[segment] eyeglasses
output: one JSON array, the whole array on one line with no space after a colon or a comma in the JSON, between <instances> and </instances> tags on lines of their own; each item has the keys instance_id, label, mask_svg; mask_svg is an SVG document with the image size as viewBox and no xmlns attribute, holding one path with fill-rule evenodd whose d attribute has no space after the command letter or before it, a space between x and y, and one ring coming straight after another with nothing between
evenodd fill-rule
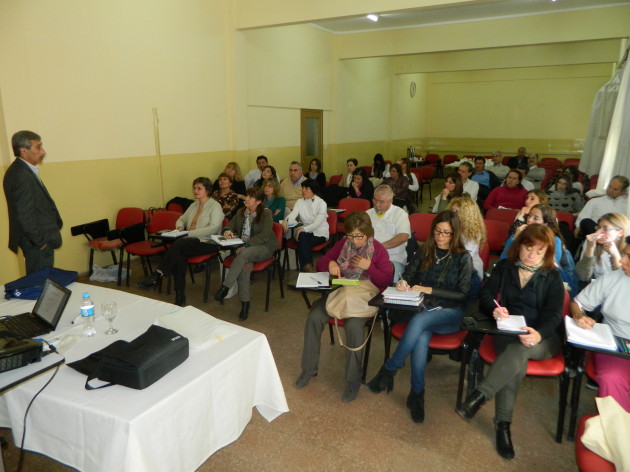
<instances>
[{"instance_id":1,"label":"eyeglasses","mask_svg":"<svg viewBox=\"0 0 630 472\"><path fill-rule=\"evenodd\" d=\"M619 231L621 231L621 228L613 227L606 227L608 226L603 227L598 225L599 226L595 226L595 230L597 231L600 230L604 232Z\"/></svg>"},{"instance_id":2,"label":"eyeglasses","mask_svg":"<svg viewBox=\"0 0 630 472\"><path fill-rule=\"evenodd\" d=\"M433 232L434 232L434 235L442 235L448 237L452 236L453 232L451 231L443 231L436 227Z\"/></svg>"},{"instance_id":3,"label":"eyeglasses","mask_svg":"<svg viewBox=\"0 0 630 472\"><path fill-rule=\"evenodd\" d=\"M359 241L363 240L366 236L367 235L358 235L346 234L346 237L351 240L355 240Z\"/></svg>"}]
</instances>

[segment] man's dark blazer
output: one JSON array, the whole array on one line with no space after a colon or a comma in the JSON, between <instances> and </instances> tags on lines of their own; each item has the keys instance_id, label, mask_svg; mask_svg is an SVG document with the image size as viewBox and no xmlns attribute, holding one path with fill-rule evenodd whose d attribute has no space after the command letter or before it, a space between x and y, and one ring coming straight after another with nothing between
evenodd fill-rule
<instances>
[{"instance_id":1,"label":"man's dark blazer","mask_svg":"<svg viewBox=\"0 0 630 472\"><path fill-rule=\"evenodd\" d=\"M62 242L60 230L63 224L61 217L53 200L39 179L24 161L17 157L7 170L4 177L3 186L8 207L9 221L9 248L16 253L23 237L33 246L39 248L47 244L54 249L59 248Z\"/></svg>"}]
</instances>

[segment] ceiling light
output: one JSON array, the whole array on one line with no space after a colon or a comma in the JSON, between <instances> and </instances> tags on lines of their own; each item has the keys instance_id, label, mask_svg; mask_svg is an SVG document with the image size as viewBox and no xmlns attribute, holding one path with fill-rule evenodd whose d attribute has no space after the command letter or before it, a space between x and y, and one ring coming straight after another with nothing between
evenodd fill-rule
<instances>
[{"instance_id":1,"label":"ceiling light","mask_svg":"<svg viewBox=\"0 0 630 472\"><path fill-rule=\"evenodd\" d=\"M373 14L369 14L368 16L367 14L367 18L374 22L377 22L379 18L378 15Z\"/></svg>"}]
</instances>

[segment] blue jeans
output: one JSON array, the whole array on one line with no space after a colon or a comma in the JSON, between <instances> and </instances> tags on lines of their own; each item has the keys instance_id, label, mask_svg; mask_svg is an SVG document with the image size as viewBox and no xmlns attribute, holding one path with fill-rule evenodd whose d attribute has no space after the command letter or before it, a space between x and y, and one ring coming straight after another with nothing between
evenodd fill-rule
<instances>
[{"instance_id":1,"label":"blue jeans","mask_svg":"<svg viewBox=\"0 0 630 472\"><path fill-rule=\"evenodd\" d=\"M427 306L424 311L416 313L407 326L396 350L392 357L385 362L384 367L391 372L403 367L407 357L411 354L411 363L412 375L411 380L412 392L417 394L424 391L425 385L424 377L428 354L429 343L433 333L442 334L450 334L458 331L464 314L463 309L459 308L438 308Z\"/></svg>"}]
</instances>

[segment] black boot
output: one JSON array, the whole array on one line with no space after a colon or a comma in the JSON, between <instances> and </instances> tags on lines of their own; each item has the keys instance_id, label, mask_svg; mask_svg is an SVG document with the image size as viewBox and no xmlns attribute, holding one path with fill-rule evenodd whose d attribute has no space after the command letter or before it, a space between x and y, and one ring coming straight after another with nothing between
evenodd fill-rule
<instances>
[{"instance_id":1,"label":"black boot","mask_svg":"<svg viewBox=\"0 0 630 472\"><path fill-rule=\"evenodd\" d=\"M496 423L496 447L498 454L502 457L506 459L512 459L515 455L511 439L510 426L510 422L500 421Z\"/></svg>"},{"instance_id":2,"label":"black boot","mask_svg":"<svg viewBox=\"0 0 630 472\"><path fill-rule=\"evenodd\" d=\"M425 417L424 402L424 390L421 392L415 395L412 390L407 397L407 406L411 411L411 416L414 422L419 423L423 423Z\"/></svg>"},{"instance_id":3,"label":"black boot","mask_svg":"<svg viewBox=\"0 0 630 472\"><path fill-rule=\"evenodd\" d=\"M184 290L175 290L175 304L181 307L185 307L186 305L186 299Z\"/></svg>"},{"instance_id":4,"label":"black boot","mask_svg":"<svg viewBox=\"0 0 630 472\"><path fill-rule=\"evenodd\" d=\"M239 321L243 321L247 320L248 316L249 306L250 308L250 302L248 301L246 302L242 302L242 307L239 316Z\"/></svg>"},{"instance_id":5,"label":"black boot","mask_svg":"<svg viewBox=\"0 0 630 472\"><path fill-rule=\"evenodd\" d=\"M394 379L395 371L393 372L388 370L383 366L372 380L366 384L366 388L373 393L381 393L384 389L388 393L392 391L394 384Z\"/></svg>"},{"instance_id":6,"label":"black boot","mask_svg":"<svg viewBox=\"0 0 630 472\"><path fill-rule=\"evenodd\" d=\"M141 281L137 282L136 286L141 289L146 290L150 289L159 285L161 282L163 275L160 271L156 271L149 277Z\"/></svg>"},{"instance_id":7,"label":"black boot","mask_svg":"<svg viewBox=\"0 0 630 472\"><path fill-rule=\"evenodd\" d=\"M214 296L215 300L220 302L224 300L224 299L227 295L229 291L229 288L224 285L223 284L219 290L218 290Z\"/></svg>"},{"instance_id":8,"label":"black boot","mask_svg":"<svg viewBox=\"0 0 630 472\"><path fill-rule=\"evenodd\" d=\"M485 395L478 390L474 390L472 394L468 397L462 405L455 410L461 417L467 421L471 421L477 412L486 401Z\"/></svg>"}]
</instances>

